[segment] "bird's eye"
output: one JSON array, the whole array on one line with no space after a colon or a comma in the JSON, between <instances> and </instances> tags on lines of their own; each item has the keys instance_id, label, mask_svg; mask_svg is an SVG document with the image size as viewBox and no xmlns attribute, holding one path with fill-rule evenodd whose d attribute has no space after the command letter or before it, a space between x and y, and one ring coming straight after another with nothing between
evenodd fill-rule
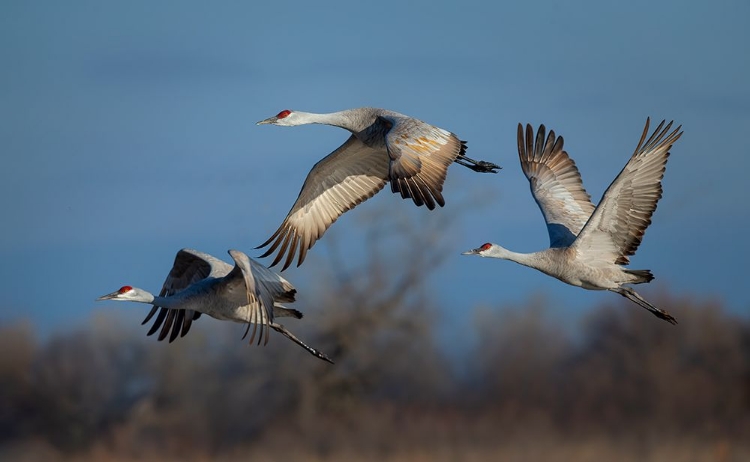
<instances>
[{"instance_id":1,"label":"bird's eye","mask_svg":"<svg viewBox=\"0 0 750 462\"><path fill-rule=\"evenodd\" d=\"M489 243L484 243L480 248L480 250L484 251L489 249L491 248L491 244Z\"/></svg>"},{"instance_id":2,"label":"bird's eye","mask_svg":"<svg viewBox=\"0 0 750 462\"><path fill-rule=\"evenodd\" d=\"M277 119L282 119L290 115L292 111L288 110L284 110L277 114Z\"/></svg>"},{"instance_id":3,"label":"bird's eye","mask_svg":"<svg viewBox=\"0 0 750 462\"><path fill-rule=\"evenodd\" d=\"M121 294L123 294L132 290L132 287L130 286L124 286L120 288L118 292Z\"/></svg>"}]
</instances>

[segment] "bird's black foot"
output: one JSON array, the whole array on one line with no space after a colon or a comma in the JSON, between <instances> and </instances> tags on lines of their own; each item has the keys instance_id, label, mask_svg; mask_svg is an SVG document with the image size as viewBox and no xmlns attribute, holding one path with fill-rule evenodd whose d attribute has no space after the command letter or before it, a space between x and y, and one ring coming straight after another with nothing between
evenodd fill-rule
<instances>
[{"instance_id":1,"label":"bird's black foot","mask_svg":"<svg viewBox=\"0 0 750 462\"><path fill-rule=\"evenodd\" d=\"M460 156L454 161L457 163L468 168L476 172L483 173L497 173L498 170L502 168L498 165L491 162L485 161L477 161L473 159L469 158L465 156Z\"/></svg>"},{"instance_id":2,"label":"bird's black foot","mask_svg":"<svg viewBox=\"0 0 750 462\"><path fill-rule=\"evenodd\" d=\"M485 161L478 161L473 167L469 167L474 171L482 173L497 173L502 167L498 165L491 162Z\"/></svg>"},{"instance_id":3,"label":"bird's black foot","mask_svg":"<svg viewBox=\"0 0 750 462\"><path fill-rule=\"evenodd\" d=\"M678 323L676 319L664 310L660 310L654 313L657 317L666 321L674 325L677 325Z\"/></svg>"}]
</instances>

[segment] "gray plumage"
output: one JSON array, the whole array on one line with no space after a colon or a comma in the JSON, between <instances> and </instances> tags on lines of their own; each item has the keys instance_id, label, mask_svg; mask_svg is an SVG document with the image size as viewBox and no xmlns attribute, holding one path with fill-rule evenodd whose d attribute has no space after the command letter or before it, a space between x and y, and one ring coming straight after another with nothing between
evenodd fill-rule
<instances>
[{"instance_id":1,"label":"gray plumage","mask_svg":"<svg viewBox=\"0 0 750 462\"><path fill-rule=\"evenodd\" d=\"M169 342L187 334L193 321L206 314L216 319L248 324L244 338L252 327L251 344L258 333L258 343L268 344L270 329L278 331L320 359L332 362L326 355L302 342L282 325L275 322L276 317L287 317L302 318L302 313L297 310L287 308L281 303L292 303L295 299L296 289L284 278L237 250L230 250L229 254L235 262L234 266L205 253L190 249L182 249L177 254L173 265L157 297L142 289L126 286L96 300L111 300L130 301L153 304L152 309L141 324L147 324L158 311L158 315L147 335L151 335L160 329L158 340L162 340L169 336Z\"/></svg>"},{"instance_id":2,"label":"gray plumage","mask_svg":"<svg viewBox=\"0 0 750 462\"><path fill-rule=\"evenodd\" d=\"M506 259L534 268L569 284L591 290L610 290L623 296L668 322L676 324L676 320L665 311L655 307L625 284L636 284L650 282L654 278L649 270L636 270L623 268L637 249L662 195L661 183L665 170L670 148L681 136L680 126L669 133L672 122L664 126L664 120L646 141L650 120L647 120L642 136L631 158L606 191L596 208L590 201L590 197L583 187L579 172L573 161L563 149L563 139L550 132L545 141L545 126L540 126L534 142L533 128L527 124L525 134L522 125L518 125L518 150L522 169L530 183L531 191L546 221L550 240L550 248L539 252L523 254L510 251L496 244L488 243L463 254Z\"/></svg>"},{"instance_id":3,"label":"gray plumage","mask_svg":"<svg viewBox=\"0 0 750 462\"><path fill-rule=\"evenodd\" d=\"M446 204L442 192L448 168L454 162L478 172L496 172L500 167L490 162L473 160L465 156L466 144L453 133L399 113L377 108L359 108L327 114L318 114L287 110L257 123L290 126L309 124L327 124L348 130L352 134L346 142L316 164L309 173L293 206L275 233L258 248L270 246L261 257L265 257L279 250L271 266L278 264L285 257L282 271L289 267L298 252L297 266L301 265L309 249L341 215L374 195L390 182L392 192L400 194L403 199L410 199L417 205L431 209Z\"/></svg>"}]
</instances>

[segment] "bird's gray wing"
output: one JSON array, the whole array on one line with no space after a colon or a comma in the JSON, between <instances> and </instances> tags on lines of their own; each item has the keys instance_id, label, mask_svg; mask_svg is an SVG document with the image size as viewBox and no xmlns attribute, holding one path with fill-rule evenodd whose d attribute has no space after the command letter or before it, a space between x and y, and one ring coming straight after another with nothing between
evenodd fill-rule
<instances>
[{"instance_id":1,"label":"bird's gray wing","mask_svg":"<svg viewBox=\"0 0 750 462\"><path fill-rule=\"evenodd\" d=\"M258 328L260 333L257 344L268 342L270 327L274 320L274 306L276 301L282 300L293 301L296 290L290 283L280 276L249 257L241 251L229 249L229 253L235 262L235 266L226 278L224 290L237 290L237 286L242 286L246 296L250 314L246 334L252 325L253 331L249 342L253 344Z\"/></svg>"},{"instance_id":2,"label":"bird's gray wing","mask_svg":"<svg viewBox=\"0 0 750 462\"><path fill-rule=\"evenodd\" d=\"M681 126L670 132L672 121L664 127L665 121L662 121L645 143L650 121L647 119L642 135L633 155L625 166L605 192L597 207L574 243L574 247L580 257L595 260L603 259L623 265L629 264L629 256L633 255L640 244L646 229L650 224L652 215L662 194L661 183L665 170L670 148L682 135Z\"/></svg>"},{"instance_id":3,"label":"bird's gray wing","mask_svg":"<svg viewBox=\"0 0 750 462\"><path fill-rule=\"evenodd\" d=\"M445 203L442 192L448 168L466 149L466 144L450 132L410 117L386 115L378 117L374 126L385 133L385 144L390 159L389 178L392 192L401 194L401 198L411 198L417 206L426 205L428 209L433 210L436 204L442 207Z\"/></svg>"},{"instance_id":4,"label":"bird's gray wing","mask_svg":"<svg viewBox=\"0 0 750 462\"><path fill-rule=\"evenodd\" d=\"M167 277L159 294L163 297L172 295L203 279L210 277L221 277L229 273L232 267L226 263L208 254L191 249L181 249L177 254L172 268ZM187 334L193 321L200 317L200 313L192 310L172 309L161 308L154 306L141 324L145 324L159 311L155 320L147 335L151 335L161 328L158 338L161 342L168 334L171 343L178 335L183 336Z\"/></svg>"},{"instance_id":5,"label":"bird's gray wing","mask_svg":"<svg viewBox=\"0 0 750 462\"><path fill-rule=\"evenodd\" d=\"M545 126L541 124L534 139L533 128L527 124L525 134L522 126L519 122L517 133L518 150L521 167L530 184L531 192L543 215L547 225L551 247L563 247L571 245L593 212L595 208L583 186L580 174L574 162L563 148L563 137L556 137L554 131L551 130L545 140Z\"/></svg>"},{"instance_id":6,"label":"bird's gray wing","mask_svg":"<svg viewBox=\"0 0 750 462\"><path fill-rule=\"evenodd\" d=\"M287 303L291 303L295 301L296 291L295 287L288 281L278 273L268 268L261 263L249 257L247 257L249 267L254 279L264 288L263 290L270 293L274 302Z\"/></svg>"},{"instance_id":7,"label":"bird's gray wing","mask_svg":"<svg viewBox=\"0 0 750 462\"><path fill-rule=\"evenodd\" d=\"M296 201L280 226L268 240L257 248L270 246L261 258L268 256L279 249L271 267L277 264L286 256L282 271L289 267L299 249L298 267L304 260L307 252L332 224L344 213L369 198L382 189L388 176L388 163L387 159L352 135L343 145L317 163L308 174Z\"/></svg>"}]
</instances>

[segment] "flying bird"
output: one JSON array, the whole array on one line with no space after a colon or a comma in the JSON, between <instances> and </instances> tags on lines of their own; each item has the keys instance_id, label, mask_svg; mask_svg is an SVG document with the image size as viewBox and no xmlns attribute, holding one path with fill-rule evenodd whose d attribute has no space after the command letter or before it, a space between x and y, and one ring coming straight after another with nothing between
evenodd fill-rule
<instances>
[{"instance_id":1,"label":"flying bird","mask_svg":"<svg viewBox=\"0 0 750 462\"><path fill-rule=\"evenodd\" d=\"M277 231L264 243L256 248L270 246L261 258L279 250L271 266L275 266L286 256L282 271L288 268L299 250L297 266L302 264L307 252L324 233L341 215L374 195L390 181L392 193L399 193L403 199L411 198L418 207L424 205L430 210L445 204L442 191L448 168L454 162L478 172L498 173L499 166L490 162L473 160L465 155L466 143L450 132L417 119L388 110L375 108L358 108L333 113L321 114L284 110L274 116L257 123L285 126L294 126L308 124L326 124L346 129L352 134L342 145L317 163L308 174L296 201Z\"/></svg>"},{"instance_id":2,"label":"flying bird","mask_svg":"<svg viewBox=\"0 0 750 462\"><path fill-rule=\"evenodd\" d=\"M591 290L607 290L620 294L659 317L673 324L678 323L669 313L652 305L626 284L648 283L653 279L652 271L623 268L638 248L662 193L661 183L671 147L682 135L681 126L670 132L672 122L664 126L664 120L646 141L650 123L648 118L643 133L634 153L623 169L607 189L596 207L591 203L589 194L585 190L578 170L574 162L563 149L563 139L550 132L545 141L545 128L542 124L537 132L535 143L532 126L526 125L525 137L522 125L518 125L518 150L522 169L530 183L531 192L546 220L551 248L528 254L512 252L492 242L462 254L509 260L538 270L569 284Z\"/></svg>"},{"instance_id":3,"label":"flying bird","mask_svg":"<svg viewBox=\"0 0 750 462\"><path fill-rule=\"evenodd\" d=\"M295 309L286 308L281 302L291 303L295 301L296 289L281 276L237 250L228 250L236 265L230 265L208 254L190 249L183 249L177 252L174 263L158 296L152 294L145 290L129 286L124 286L112 293L99 297L97 301L106 300L131 301L152 304L153 308L141 324L145 324L159 311L155 321L147 335L152 335L161 327L158 339L162 340L169 335L169 342L187 334L193 321L197 319L204 313L216 319L248 324L243 340L253 326L250 342L252 344L259 328L258 343L268 344L269 327L276 330L299 345L313 355L328 362L333 363L326 355L302 342L282 325L273 321L277 317L302 318L302 313Z\"/></svg>"}]
</instances>

